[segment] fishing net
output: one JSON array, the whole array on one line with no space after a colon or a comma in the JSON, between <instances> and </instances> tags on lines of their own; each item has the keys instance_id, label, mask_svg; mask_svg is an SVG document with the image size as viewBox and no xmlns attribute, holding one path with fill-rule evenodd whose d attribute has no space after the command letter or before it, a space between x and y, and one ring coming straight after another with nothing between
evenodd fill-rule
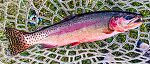
<instances>
[{"instance_id":1,"label":"fishing net","mask_svg":"<svg viewBox=\"0 0 150 64\"><path fill-rule=\"evenodd\" d=\"M9 64L20 64L18 63L25 64L62 64L64 63L71 64L75 63L80 64L80 63L85 64L97 63L102 64L130 64L134 63L145 64L150 64L150 51L148 50L141 50L141 48L138 48L136 43L140 40L141 41L147 44L150 44L150 1L148 0L0 0L0 63ZM37 27L41 27L51 25L57 23L68 15L77 14L94 11L101 11L104 10L113 10L126 11L140 13L144 16L144 24L137 28L124 33L119 34L107 39L99 41L95 41L95 43L87 43L81 44L73 48L71 48L68 46L60 47L49 49L40 49L39 45L32 46L32 47L21 53L13 57L9 57L5 55L4 48L5 48L7 43L8 43L8 39L5 37L4 28L5 26L10 27L29 32L36 31ZM35 15L35 21L31 21L34 20L31 15Z\"/></svg>"}]
</instances>

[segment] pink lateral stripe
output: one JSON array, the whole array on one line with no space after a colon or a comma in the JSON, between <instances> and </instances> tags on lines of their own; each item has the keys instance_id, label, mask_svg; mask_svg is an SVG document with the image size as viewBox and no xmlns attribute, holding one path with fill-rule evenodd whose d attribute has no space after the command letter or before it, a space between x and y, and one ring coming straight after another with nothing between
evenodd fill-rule
<instances>
[{"instance_id":1,"label":"pink lateral stripe","mask_svg":"<svg viewBox=\"0 0 150 64\"><path fill-rule=\"evenodd\" d=\"M50 36L53 35L57 35L64 34L70 32L72 32L79 29L93 25L97 23L97 21L88 21L90 22L85 22L79 23L69 26L62 28L57 32L50 34Z\"/></svg>"}]
</instances>

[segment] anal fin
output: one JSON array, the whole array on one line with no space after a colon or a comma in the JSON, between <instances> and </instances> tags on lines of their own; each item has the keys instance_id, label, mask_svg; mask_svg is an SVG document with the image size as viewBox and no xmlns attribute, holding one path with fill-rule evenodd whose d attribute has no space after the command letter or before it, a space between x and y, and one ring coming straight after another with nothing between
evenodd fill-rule
<instances>
[{"instance_id":1,"label":"anal fin","mask_svg":"<svg viewBox=\"0 0 150 64\"><path fill-rule=\"evenodd\" d=\"M55 45L45 44L41 44L41 47L39 48L53 48L57 46Z\"/></svg>"}]
</instances>

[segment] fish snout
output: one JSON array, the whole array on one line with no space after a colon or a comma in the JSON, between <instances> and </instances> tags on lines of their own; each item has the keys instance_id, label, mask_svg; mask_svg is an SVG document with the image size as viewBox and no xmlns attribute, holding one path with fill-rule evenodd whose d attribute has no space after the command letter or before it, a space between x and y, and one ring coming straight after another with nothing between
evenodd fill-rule
<instances>
[{"instance_id":1,"label":"fish snout","mask_svg":"<svg viewBox=\"0 0 150 64\"><path fill-rule=\"evenodd\" d=\"M135 23L139 22L143 22L143 20L142 16L137 16L138 19L134 21Z\"/></svg>"}]
</instances>

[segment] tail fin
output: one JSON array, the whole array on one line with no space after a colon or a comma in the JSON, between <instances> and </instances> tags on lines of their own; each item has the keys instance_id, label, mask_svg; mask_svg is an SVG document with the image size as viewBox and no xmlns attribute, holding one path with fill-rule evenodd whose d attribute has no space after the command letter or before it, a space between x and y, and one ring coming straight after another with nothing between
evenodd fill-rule
<instances>
[{"instance_id":1,"label":"tail fin","mask_svg":"<svg viewBox=\"0 0 150 64\"><path fill-rule=\"evenodd\" d=\"M27 33L13 28L7 28L6 26L5 30L6 28L6 37L8 38L10 43L9 42L8 47L6 51L6 55L11 56L17 55L19 53L25 50L31 46L30 44L27 44L27 42L24 37L25 33L26 35Z\"/></svg>"}]
</instances>

